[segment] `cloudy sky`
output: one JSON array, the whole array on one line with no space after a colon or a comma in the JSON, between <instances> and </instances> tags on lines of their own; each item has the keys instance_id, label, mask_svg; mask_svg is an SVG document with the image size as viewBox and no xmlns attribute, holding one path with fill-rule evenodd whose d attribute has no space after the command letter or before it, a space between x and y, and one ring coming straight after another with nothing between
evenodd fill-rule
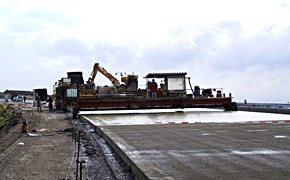
<instances>
[{"instance_id":1,"label":"cloudy sky","mask_svg":"<svg viewBox=\"0 0 290 180\"><path fill-rule=\"evenodd\" d=\"M59 79L66 76L67 71L82 71L85 80L87 80L96 62L113 74L120 72L134 73L139 75L139 85L145 84L144 76L149 73L158 72L187 72L193 85L198 85L203 88L223 88L225 93L232 93L235 101L242 101L246 99L250 102L279 102L286 103L290 101L290 0L284 0L202 0L185 0L171 1L155 0L89 1L58 1L11 0L0 2L0 65L1 69L0 84L0 92L7 89L28 90L45 87L52 93L53 84ZM111 83L99 73L95 81L99 85L106 85Z\"/></svg>"}]
</instances>

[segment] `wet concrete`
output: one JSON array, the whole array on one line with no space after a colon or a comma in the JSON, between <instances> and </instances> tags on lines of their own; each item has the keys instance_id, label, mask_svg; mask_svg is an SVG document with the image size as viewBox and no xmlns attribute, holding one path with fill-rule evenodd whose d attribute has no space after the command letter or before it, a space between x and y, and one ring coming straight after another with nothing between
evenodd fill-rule
<instances>
[{"instance_id":1,"label":"wet concrete","mask_svg":"<svg viewBox=\"0 0 290 180\"><path fill-rule=\"evenodd\" d=\"M110 125L122 125L161 124L171 124L194 123L234 123L241 122L245 123L250 122L273 121L290 121L290 115L281 114L261 113L253 112L231 111L226 112L222 110L216 109L187 108L187 109L146 110L117 110L98 111L82 112L82 114L89 119L97 126Z\"/></svg>"},{"instance_id":2,"label":"wet concrete","mask_svg":"<svg viewBox=\"0 0 290 180\"><path fill-rule=\"evenodd\" d=\"M217 124L185 124L135 125L113 126L107 125L97 126L96 129L130 167L139 179L230 179L288 179L290 175L290 123L273 123L269 124L263 123L221 123Z\"/></svg>"}]
</instances>

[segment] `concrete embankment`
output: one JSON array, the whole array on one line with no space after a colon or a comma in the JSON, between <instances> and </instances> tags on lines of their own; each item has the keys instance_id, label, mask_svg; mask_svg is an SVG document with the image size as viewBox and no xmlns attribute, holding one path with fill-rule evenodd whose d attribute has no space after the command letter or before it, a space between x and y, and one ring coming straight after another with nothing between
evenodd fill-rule
<instances>
[{"instance_id":1,"label":"concrete embankment","mask_svg":"<svg viewBox=\"0 0 290 180\"><path fill-rule=\"evenodd\" d=\"M102 130L104 128L100 128L92 123L90 120L83 116L80 116L81 121L86 123L89 125L93 128L94 128L95 132L99 134L109 145L131 169L135 176L139 179L144 180L149 179L145 173L139 168L125 152L117 145L117 141L113 138L113 139Z\"/></svg>"},{"instance_id":2,"label":"concrete embankment","mask_svg":"<svg viewBox=\"0 0 290 180\"><path fill-rule=\"evenodd\" d=\"M270 113L285 114L290 114L290 109L280 109L270 108L256 107L245 106L241 107L238 107L238 111L243 111L258 112Z\"/></svg>"},{"instance_id":3,"label":"concrete embankment","mask_svg":"<svg viewBox=\"0 0 290 180\"><path fill-rule=\"evenodd\" d=\"M131 169L138 179L174 179L178 180L187 179L289 179L290 175L289 165L290 167L290 149L289 145L290 141L289 126L288 122L266 123L218 123L196 124L173 124L121 125L94 125L92 121L82 116L80 117L93 127L115 151Z\"/></svg>"}]
</instances>

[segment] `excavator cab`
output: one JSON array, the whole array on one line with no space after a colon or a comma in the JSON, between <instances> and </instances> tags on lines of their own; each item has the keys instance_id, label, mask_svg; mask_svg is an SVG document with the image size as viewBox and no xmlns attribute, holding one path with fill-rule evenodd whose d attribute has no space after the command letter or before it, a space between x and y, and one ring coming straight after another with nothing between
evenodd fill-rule
<instances>
[{"instance_id":1,"label":"excavator cab","mask_svg":"<svg viewBox=\"0 0 290 180\"><path fill-rule=\"evenodd\" d=\"M125 88L127 89L134 90L138 89L138 75L126 75L128 76L123 76L121 77L121 81L125 83Z\"/></svg>"}]
</instances>

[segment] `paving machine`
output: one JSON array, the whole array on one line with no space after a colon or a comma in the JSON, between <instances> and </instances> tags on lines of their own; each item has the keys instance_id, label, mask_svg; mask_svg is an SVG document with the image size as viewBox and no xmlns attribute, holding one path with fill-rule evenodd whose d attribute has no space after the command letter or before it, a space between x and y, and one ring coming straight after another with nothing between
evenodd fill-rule
<instances>
[{"instance_id":1,"label":"paving machine","mask_svg":"<svg viewBox=\"0 0 290 180\"><path fill-rule=\"evenodd\" d=\"M85 84L82 76L82 72L68 72L66 78L62 78L54 87L55 103L56 108L65 111L72 110L74 119L80 110L113 109L127 109L162 108L181 108L204 107L224 107L225 110L234 110L232 102L232 97L226 97L222 95L222 91L218 92L216 98L212 95L211 90L203 90L202 94L199 87L195 87L193 94L195 96L188 96L185 82L187 73L150 73L145 77L147 80L147 84L149 84L149 79L158 78L163 79L157 92L157 98L151 98L148 87L144 89L138 88L138 75L121 73L121 82L110 73L99 65L99 63L95 63L91 74ZM109 79L112 84L111 86L100 86L96 87L94 81L98 72L99 72Z\"/></svg>"}]
</instances>

